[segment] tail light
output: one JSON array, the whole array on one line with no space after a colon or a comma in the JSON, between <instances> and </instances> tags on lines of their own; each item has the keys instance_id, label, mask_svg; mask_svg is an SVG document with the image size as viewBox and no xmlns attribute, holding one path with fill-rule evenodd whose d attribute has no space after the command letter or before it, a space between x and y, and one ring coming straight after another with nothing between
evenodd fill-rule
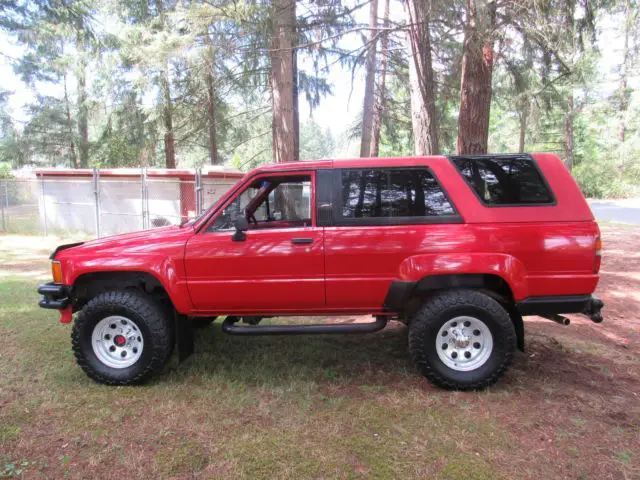
<instances>
[{"instance_id":1,"label":"tail light","mask_svg":"<svg viewBox=\"0 0 640 480\"><path fill-rule=\"evenodd\" d=\"M596 239L595 246L595 256L593 273L598 273L600 269L602 256L602 241L599 235Z\"/></svg>"}]
</instances>

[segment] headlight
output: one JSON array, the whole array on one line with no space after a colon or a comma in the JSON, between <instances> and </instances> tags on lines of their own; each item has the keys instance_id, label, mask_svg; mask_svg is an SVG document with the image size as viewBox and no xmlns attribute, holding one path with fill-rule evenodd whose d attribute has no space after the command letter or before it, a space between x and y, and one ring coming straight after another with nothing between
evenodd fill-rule
<instances>
[{"instance_id":1,"label":"headlight","mask_svg":"<svg viewBox=\"0 0 640 480\"><path fill-rule=\"evenodd\" d=\"M51 263L52 275L54 283L62 283L62 276L61 265L59 261L52 261Z\"/></svg>"}]
</instances>

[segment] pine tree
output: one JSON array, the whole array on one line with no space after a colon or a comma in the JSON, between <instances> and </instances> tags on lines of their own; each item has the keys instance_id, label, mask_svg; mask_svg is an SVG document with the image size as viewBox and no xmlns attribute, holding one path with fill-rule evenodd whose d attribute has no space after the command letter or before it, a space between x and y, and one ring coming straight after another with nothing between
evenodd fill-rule
<instances>
[{"instance_id":1,"label":"pine tree","mask_svg":"<svg viewBox=\"0 0 640 480\"><path fill-rule=\"evenodd\" d=\"M297 160L296 149L298 134L296 116L297 106L293 103L298 99L296 94L294 98L294 90L297 90L297 79L293 77L295 72L294 65L296 27L295 0L275 0L273 4L273 12L272 16L273 28L270 53L271 65L270 84L271 88L273 119L272 127L273 135L273 162L287 162Z\"/></svg>"},{"instance_id":2,"label":"pine tree","mask_svg":"<svg viewBox=\"0 0 640 480\"><path fill-rule=\"evenodd\" d=\"M436 111L435 86L435 81L432 63L432 54L430 28L430 17L433 6L431 1L413 0L407 0L405 9L407 14L407 36L410 54L409 62L412 120L415 155L431 155L439 153L438 124Z\"/></svg>"},{"instance_id":3,"label":"pine tree","mask_svg":"<svg viewBox=\"0 0 640 480\"><path fill-rule=\"evenodd\" d=\"M460 109L458 123L457 154L480 154L487 153L488 147L489 119L492 91L492 78L494 58L494 41L493 37L496 24L496 4L494 0L467 0L467 5L465 23L465 34L463 46L462 69L460 92Z\"/></svg>"},{"instance_id":4,"label":"pine tree","mask_svg":"<svg viewBox=\"0 0 640 480\"><path fill-rule=\"evenodd\" d=\"M371 157L371 149L375 95L376 71L376 48L378 33L377 25L378 13L378 0L371 0L370 5L369 28L369 36L366 48L365 79L365 89L363 103L361 144L360 151L360 157Z\"/></svg>"}]
</instances>

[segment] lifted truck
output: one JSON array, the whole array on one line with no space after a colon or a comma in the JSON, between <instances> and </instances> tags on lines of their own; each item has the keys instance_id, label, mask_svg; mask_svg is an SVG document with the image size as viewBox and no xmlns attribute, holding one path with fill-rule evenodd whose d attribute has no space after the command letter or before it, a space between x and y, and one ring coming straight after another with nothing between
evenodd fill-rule
<instances>
[{"instance_id":1,"label":"lifted truck","mask_svg":"<svg viewBox=\"0 0 640 480\"><path fill-rule=\"evenodd\" d=\"M410 352L419 371L433 383L449 389L479 389L494 383L506 370L517 348L524 349L523 315L538 315L567 325L566 313L582 313L600 323L602 302L592 295L600 278L601 246L599 227L573 178L558 157L550 154L388 158L296 162L266 166L252 171L201 216L189 223L57 247L51 255L53 282L39 286L40 307L60 310L62 323L69 323L77 312L72 331L73 350L80 366L94 381L115 385L140 383L162 370L177 343L180 360L193 350L193 326L204 325L225 314L222 331L237 335L363 333L382 329L391 318L408 324ZM262 317L336 315L371 314L376 320L367 324L257 325Z\"/></svg>"}]
</instances>

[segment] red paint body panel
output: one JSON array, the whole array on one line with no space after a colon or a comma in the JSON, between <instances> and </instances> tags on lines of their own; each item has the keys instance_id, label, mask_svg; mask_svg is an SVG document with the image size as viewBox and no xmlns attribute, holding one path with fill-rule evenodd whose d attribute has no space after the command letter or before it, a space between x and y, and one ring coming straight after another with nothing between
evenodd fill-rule
<instances>
[{"instance_id":1,"label":"red paint body panel","mask_svg":"<svg viewBox=\"0 0 640 480\"><path fill-rule=\"evenodd\" d=\"M192 315L236 314L247 315L363 313L380 314L392 280L417 281L429 275L477 273L498 275L509 285L516 301L530 297L591 294L599 281L593 267L599 229L587 204L569 172L554 154L533 154L555 197L555 204L542 206L488 207L481 203L449 160L444 157L427 157L332 160L272 165L260 168L250 173L193 226L164 228L96 240L58 253L56 259L61 261L64 284L72 285L81 274L102 271L142 271L154 275L166 289L179 312ZM463 219L463 223L377 226L317 226L315 206L315 170L326 168L426 165L433 171ZM248 230L245 242L232 242L232 232L207 233L206 228L227 204L258 176L287 174L311 174L313 180L311 225L288 228L282 223L275 228ZM293 244L292 238L309 238L310 244Z\"/></svg>"},{"instance_id":2,"label":"red paint body panel","mask_svg":"<svg viewBox=\"0 0 640 480\"><path fill-rule=\"evenodd\" d=\"M192 308L187 286L187 281L184 268L184 250L187 239L195 234L192 227L164 227L156 229L97 239L58 253L55 258L61 262L64 284L73 285L80 275L97 272L120 271L132 271L145 272L155 276L161 283L171 298L179 312L189 312Z\"/></svg>"},{"instance_id":3,"label":"red paint body panel","mask_svg":"<svg viewBox=\"0 0 640 480\"><path fill-rule=\"evenodd\" d=\"M192 237L187 244L185 263L189 281L189 289L195 312L234 312L259 311L270 312L291 309L299 311L310 309L321 309L325 306L323 229L316 227L304 228L251 230L246 233L246 241L236 242L231 240L233 233L227 232L203 233ZM312 244L292 244L291 240L298 237L311 238Z\"/></svg>"},{"instance_id":4,"label":"red paint body panel","mask_svg":"<svg viewBox=\"0 0 640 480\"><path fill-rule=\"evenodd\" d=\"M592 222L568 223L545 222L534 224L483 225L469 224L421 225L382 227L330 227L325 229L325 238L327 305L376 306L385 295L393 279L416 281L429 275L456 273L481 273L498 275L509 284L516 301L531 296L568 295L593 292L599 277L592 273L595 250L595 240L598 235L597 224ZM566 281L568 276L574 278L576 283Z\"/></svg>"}]
</instances>

